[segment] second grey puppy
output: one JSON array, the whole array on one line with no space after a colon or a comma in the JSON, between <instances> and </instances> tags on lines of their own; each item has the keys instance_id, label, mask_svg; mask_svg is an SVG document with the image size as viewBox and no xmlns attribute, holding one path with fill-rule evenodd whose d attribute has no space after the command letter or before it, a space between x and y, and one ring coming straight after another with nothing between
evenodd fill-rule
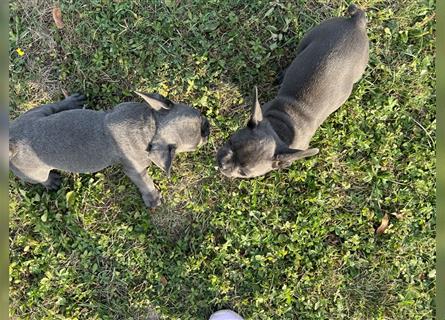
<instances>
[{"instance_id":1,"label":"second grey puppy","mask_svg":"<svg viewBox=\"0 0 445 320\"><path fill-rule=\"evenodd\" d=\"M112 111L97 111L83 109L85 97L77 93L57 103L40 106L29 111L20 116L10 124L9 164L13 173L23 180L32 183L40 183L49 189L57 189L60 185L60 176L53 169L79 173L89 173L98 171L115 164L122 164L125 173L139 188L146 206L155 207L159 205L161 197L152 180L147 174L146 169L152 162L169 174L176 153L193 151L200 145L206 142L209 132L209 123L198 110L184 104L173 102L158 94L149 95L138 93L147 103L128 102L119 104Z\"/></svg>"},{"instance_id":2,"label":"second grey puppy","mask_svg":"<svg viewBox=\"0 0 445 320\"><path fill-rule=\"evenodd\" d=\"M351 93L354 84L361 78L368 61L368 38L366 32L366 20L365 13L352 4L348 10L351 17L332 18L313 28L300 42L296 57L287 69L280 89L277 96L263 106L259 104L256 91L251 118L247 128L243 128L232 135L227 143L218 150L217 159L220 170L225 176L246 178L259 176L273 170L289 166L293 161L317 154L319 149L309 147L309 143L318 128L330 114L339 108L347 99Z\"/></svg>"}]
</instances>

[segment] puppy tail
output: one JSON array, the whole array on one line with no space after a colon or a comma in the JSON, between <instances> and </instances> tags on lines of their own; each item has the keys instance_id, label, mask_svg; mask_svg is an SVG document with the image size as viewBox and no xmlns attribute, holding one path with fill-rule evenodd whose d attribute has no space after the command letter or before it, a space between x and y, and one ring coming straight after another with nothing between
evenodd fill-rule
<instances>
[{"instance_id":1,"label":"puppy tail","mask_svg":"<svg viewBox=\"0 0 445 320\"><path fill-rule=\"evenodd\" d=\"M354 4L351 4L348 8L348 13L351 17L351 20L356 24L361 27L366 27L366 25L367 21L365 12Z\"/></svg>"}]
</instances>

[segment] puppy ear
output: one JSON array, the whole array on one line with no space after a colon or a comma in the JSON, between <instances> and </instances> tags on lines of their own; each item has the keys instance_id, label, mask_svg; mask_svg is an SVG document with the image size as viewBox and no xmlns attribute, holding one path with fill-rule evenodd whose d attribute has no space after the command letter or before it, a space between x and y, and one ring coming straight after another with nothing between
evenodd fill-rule
<instances>
[{"instance_id":1,"label":"puppy ear","mask_svg":"<svg viewBox=\"0 0 445 320\"><path fill-rule=\"evenodd\" d=\"M263 120L263 116L261 106L258 100L258 91L256 85L254 88L254 98L251 117L248 123L248 127L250 128L254 128Z\"/></svg>"},{"instance_id":2,"label":"puppy ear","mask_svg":"<svg viewBox=\"0 0 445 320\"><path fill-rule=\"evenodd\" d=\"M157 93L149 94L147 94L135 91L135 93L141 97L154 109L158 111L164 109L169 109L173 107L174 103L165 97Z\"/></svg>"},{"instance_id":3,"label":"puppy ear","mask_svg":"<svg viewBox=\"0 0 445 320\"><path fill-rule=\"evenodd\" d=\"M166 173L169 178L170 174L173 160L175 156L176 152L176 146L174 145L149 144L147 150L149 159L157 166L162 169Z\"/></svg>"},{"instance_id":4,"label":"puppy ear","mask_svg":"<svg viewBox=\"0 0 445 320\"><path fill-rule=\"evenodd\" d=\"M278 168L284 168L289 166L292 162L297 160L315 155L319 152L319 148L309 148L311 149L303 150L293 149L289 149L282 151L274 156L273 163L273 167Z\"/></svg>"}]
</instances>

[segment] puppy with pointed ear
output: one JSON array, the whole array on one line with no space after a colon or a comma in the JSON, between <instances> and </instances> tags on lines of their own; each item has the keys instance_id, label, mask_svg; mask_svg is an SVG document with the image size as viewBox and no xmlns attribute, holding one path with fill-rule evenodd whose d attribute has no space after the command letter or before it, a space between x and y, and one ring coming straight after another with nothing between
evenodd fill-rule
<instances>
[{"instance_id":1,"label":"puppy with pointed ear","mask_svg":"<svg viewBox=\"0 0 445 320\"><path fill-rule=\"evenodd\" d=\"M61 182L60 175L51 170L55 169L80 173L95 172L114 164L121 164L126 174L138 186L146 206L153 208L159 205L161 196L146 171L151 162L170 175L173 161L176 153L195 150L206 141L209 134L209 123L198 110L181 103L176 103L159 94L136 93L144 99L144 103L129 102L120 104L108 112L83 109L84 97L80 95L74 95L62 101L33 109L22 115L10 124L10 168L18 176L25 181L32 183L41 183L50 190L59 188Z\"/></svg>"},{"instance_id":2,"label":"puppy with pointed ear","mask_svg":"<svg viewBox=\"0 0 445 320\"><path fill-rule=\"evenodd\" d=\"M248 120L247 127L235 132L230 138L228 142L218 150L217 157L218 165L222 173L228 177L249 178L263 175L270 171L288 167L294 161L317 154L319 149L314 148L302 150L291 148L279 140L268 118L264 117L262 109L258 99L258 89L255 87L250 119Z\"/></svg>"},{"instance_id":3,"label":"puppy with pointed ear","mask_svg":"<svg viewBox=\"0 0 445 320\"><path fill-rule=\"evenodd\" d=\"M225 176L232 177L249 178L263 175L272 170L285 168L291 165L294 161L315 155L320 151L316 148L309 148L309 143L318 128L330 114L339 108L347 99L351 93L353 84L361 78L368 61L368 40L366 32L366 18L364 12L352 4L348 10L350 16L330 19L313 28L302 40L297 50L297 55L290 66L286 69L278 95L262 107L258 100L258 92L255 86L251 116L246 127L235 132L218 151L217 160L220 170Z\"/></svg>"}]
</instances>

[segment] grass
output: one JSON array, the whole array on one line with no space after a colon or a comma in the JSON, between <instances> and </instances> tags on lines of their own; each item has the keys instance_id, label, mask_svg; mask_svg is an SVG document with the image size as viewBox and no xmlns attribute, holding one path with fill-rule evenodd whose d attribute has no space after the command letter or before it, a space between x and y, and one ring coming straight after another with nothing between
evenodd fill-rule
<instances>
[{"instance_id":1,"label":"grass","mask_svg":"<svg viewBox=\"0 0 445 320\"><path fill-rule=\"evenodd\" d=\"M321 126L311 144L320 148L320 155L294 164L288 169L250 180L228 180L215 170L214 153L228 135L246 122L252 86L258 85L262 103L276 95L275 76L291 61L298 42L310 28L327 17L343 15L349 3L342 1L238 1L169 0L161 1L60 1L65 27L58 30L51 19L52 2L43 0L17 0L10 2L10 118L39 104L60 99L63 91L86 93L90 109L109 109L119 102L135 100L134 90L156 91L198 107L209 119L213 128L209 143L195 153L181 155L175 160L172 177L168 180L155 166L148 169L165 198L162 206L153 212L146 210L136 188L117 167L94 174L65 174L61 190L49 194L40 187L24 185L10 174L10 316L14 319L205 319L219 308L232 308L248 319L434 319L435 282L435 26L434 1L364 0L357 3L367 9L371 46L369 67L346 104ZM390 226L381 237L374 234L385 212L390 216Z\"/></svg>"}]
</instances>

